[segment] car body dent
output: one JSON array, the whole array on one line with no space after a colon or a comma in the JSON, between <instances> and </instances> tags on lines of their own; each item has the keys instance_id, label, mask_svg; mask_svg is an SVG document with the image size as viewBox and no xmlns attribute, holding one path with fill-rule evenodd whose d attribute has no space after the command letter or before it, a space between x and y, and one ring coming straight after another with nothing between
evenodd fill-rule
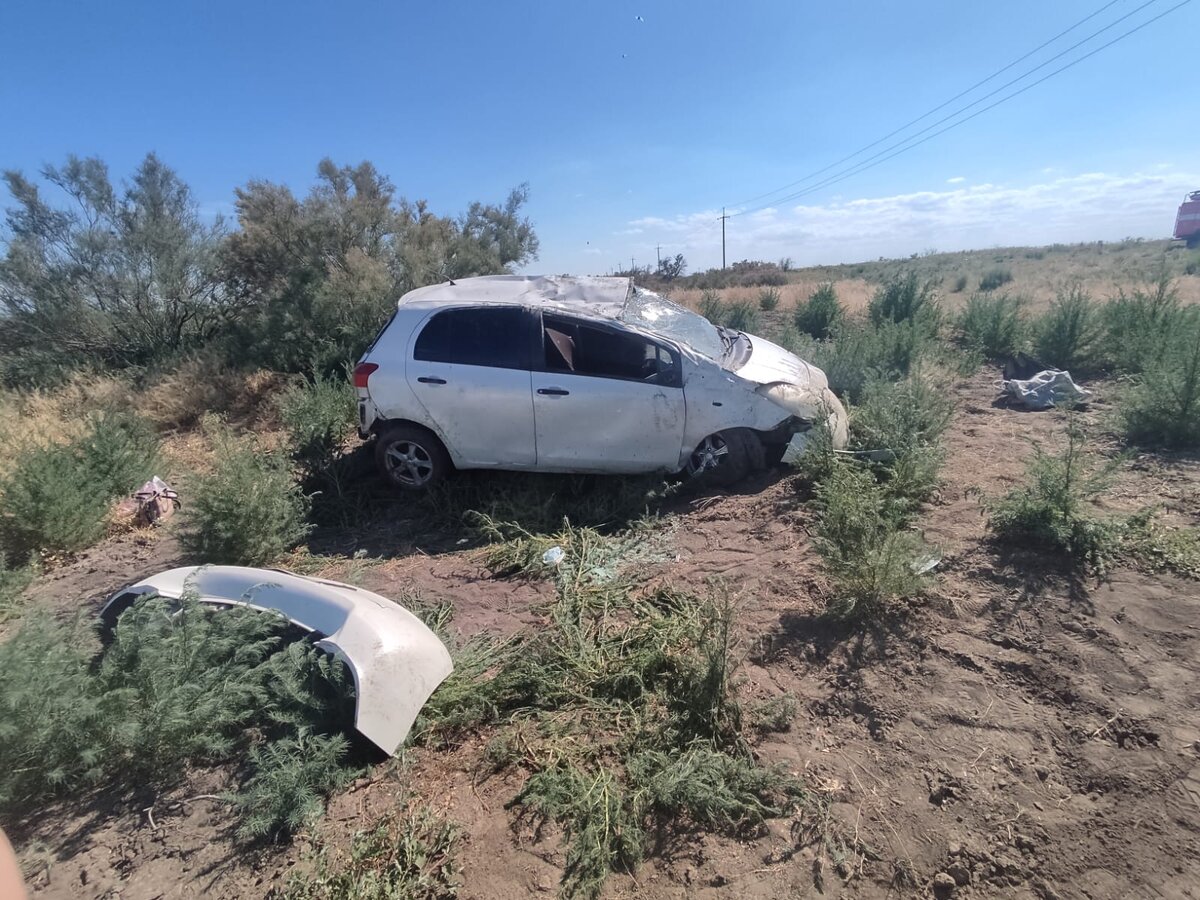
<instances>
[{"instance_id":1,"label":"car body dent","mask_svg":"<svg viewBox=\"0 0 1200 900\"><path fill-rule=\"evenodd\" d=\"M301 576L279 570L229 566L191 566L169 570L137 582L112 596L99 617L109 628L138 595L156 595L176 600L193 591L200 603L224 607L239 606L278 613L316 638L314 644L341 659L352 672L356 690L355 728L389 756L399 751L420 711L434 690L453 670L452 658L442 642L417 616L385 597L345 584Z\"/></svg>"}]
</instances>

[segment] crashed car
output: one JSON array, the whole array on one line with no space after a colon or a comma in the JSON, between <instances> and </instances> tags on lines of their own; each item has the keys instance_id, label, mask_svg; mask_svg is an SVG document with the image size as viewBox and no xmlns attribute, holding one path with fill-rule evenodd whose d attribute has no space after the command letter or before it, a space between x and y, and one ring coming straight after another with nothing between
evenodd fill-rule
<instances>
[{"instance_id":1,"label":"crashed car","mask_svg":"<svg viewBox=\"0 0 1200 900\"><path fill-rule=\"evenodd\" d=\"M277 570L229 566L194 566L171 569L133 584L111 597L100 612L102 629L111 632L120 616L141 596L154 595L177 601L189 592L202 604L223 608L240 607L277 612L315 638L315 645L342 660L353 675L356 696L355 729L390 756L400 749L420 711L434 690L454 669L446 646L423 622L406 609L380 595L345 584L300 576Z\"/></svg>"},{"instance_id":2,"label":"crashed car","mask_svg":"<svg viewBox=\"0 0 1200 900\"><path fill-rule=\"evenodd\" d=\"M389 482L404 490L426 490L456 469L496 469L570 473L686 473L719 484L733 484L750 472L780 462L791 443L801 444L812 427L826 422L839 449L846 442L847 415L822 371L764 338L713 324L699 314L619 277L489 276L452 281L408 292L354 371L361 438L374 439L377 464Z\"/></svg>"}]
</instances>

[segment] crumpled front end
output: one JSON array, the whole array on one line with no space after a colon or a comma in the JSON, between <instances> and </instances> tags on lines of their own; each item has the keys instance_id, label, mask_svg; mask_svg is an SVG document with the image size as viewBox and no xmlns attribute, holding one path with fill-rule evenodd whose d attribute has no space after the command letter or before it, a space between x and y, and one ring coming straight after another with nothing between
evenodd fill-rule
<instances>
[{"instance_id":1,"label":"crumpled front end","mask_svg":"<svg viewBox=\"0 0 1200 900\"><path fill-rule=\"evenodd\" d=\"M826 385L815 380L806 385L783 382L777 382L760 386L757 392L791 414L796 418L811 424L811 428L825 427L830 430L834 449L844 449L848 440L848 414L841 402ZM795 435L792 442L802 452L811 431Z\"/></svg>"}]
</instances>

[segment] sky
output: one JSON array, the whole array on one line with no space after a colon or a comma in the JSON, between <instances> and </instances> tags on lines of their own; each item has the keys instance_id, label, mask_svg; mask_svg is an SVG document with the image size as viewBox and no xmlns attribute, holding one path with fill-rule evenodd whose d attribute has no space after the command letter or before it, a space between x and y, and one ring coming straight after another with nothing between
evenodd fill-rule
<instances>
[{"instance_id":1,"label":"sky","mask_svg":"<svg viewBox=\"0 0 1200 900\"><path fill-rule=\"evenodd\" d=\"M894 158L822 187L820 182L942 118L1110 24L1101 35L963 113L971 114L1177 4L1180 0L1007 0L999 4L952 0L772 0L466 0L267 4L253 1L11 0L0 7L0 167L33 173L72 154L101 157L120 180L151 150L188 180L205 215L233 214L233 189L257 177L307 192L323 156L347 165L370 159L409 199L426 199L439 214L462 212L472 200L501 201L512 187L526 181L542 253L526 271L597 274L683 252L692 271L721 264L720 210L727 207L727 259L792 259L797 265L848 262L936 250L1168 236L1184 193L1200 189L1200 89L1195 62L1200 2L1191 2L1068 70ZM1090 20L966 96L891 139L791 190L768 194L868 146L1108 5Z\"/></svg>"}]
</instances>

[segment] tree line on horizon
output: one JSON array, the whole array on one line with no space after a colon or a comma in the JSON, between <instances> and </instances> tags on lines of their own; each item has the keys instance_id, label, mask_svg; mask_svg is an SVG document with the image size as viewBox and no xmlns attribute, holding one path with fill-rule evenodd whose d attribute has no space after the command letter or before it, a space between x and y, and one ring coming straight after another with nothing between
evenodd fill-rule
<instances>
[{"instance_id":1,"label":"tree line on horizon","mask_svg":"<svg viewBox=\"0 0 1200 900\"><path fill-rule=\"evenodd\" d=\"M537 258L539 243L533 224L522 212L530 194L527 183L516 187L501 204L474 202L460 215L436 215L425 202L398 196L393 183L370 162L341 166L327 158L318 163L316 184L302 197L281 183L255 179L235 190L236 224L204 219L190 186L171 168L150 152L122 185L116 185L102 159L70 156L63 165L43 168L40 182L12 169L2 175L13 202L5 209L6 232L0 235L0 381L10 386L48 385L77 370L154 369L200 349L221 352L233 361L286 371L330 371L357 358L405 291L449 279L506 272Z\"/></svg>"}]
</instances>

